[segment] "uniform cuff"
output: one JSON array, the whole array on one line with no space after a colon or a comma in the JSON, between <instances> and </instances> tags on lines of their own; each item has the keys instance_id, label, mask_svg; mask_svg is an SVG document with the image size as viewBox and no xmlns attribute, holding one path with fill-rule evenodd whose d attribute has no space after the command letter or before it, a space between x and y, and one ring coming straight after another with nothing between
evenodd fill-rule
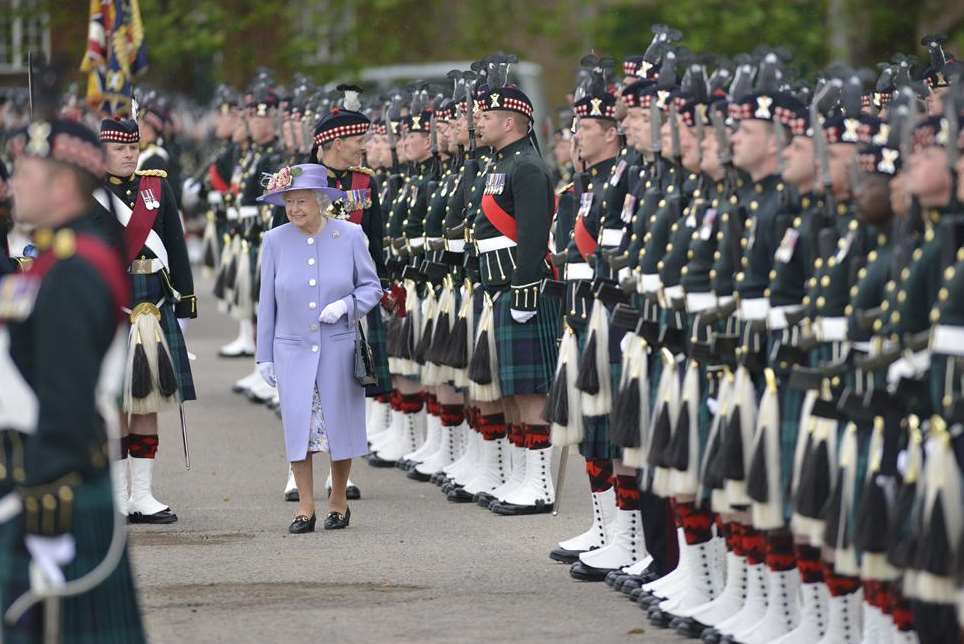
<instances>
[{"instance_id":1,"label":"uniform cuff","mask_svg":"<svg viewBox=\"0 0 964 644\"><path fill-rule=\"evenodd\" d=\"M195 295L182 295L180 300L175 305L175 314L177 318L188 318L193 319L197 317L197 301Z\"/></svg>"},{"instance_id":2,"label":"uniform cuff","mask_svg":"<svg viewBox=\"0 0 964 644\"><path fill-rule=\"evenodd\" d=\"M510 308L521 311L533 311L537 309L540 286L540 282L536 281L528 284L520 285L514 285L511 287L512 293L512 304Z\"/></svg>"},{"instance_id":3,"label":"uniform cuff","mask_svg":"<svg viewBox=\"0 0 964 644\"><path fill-rule=\"evenodd\" d=\"M72 528L73 513L76 488L81 484L81 476L76 473L69 473L53 482L37 486L21 488L20 492L23 500L24 523L25 533L45 536L56 536L69 532Z\"/></svg>"}]
</instances>

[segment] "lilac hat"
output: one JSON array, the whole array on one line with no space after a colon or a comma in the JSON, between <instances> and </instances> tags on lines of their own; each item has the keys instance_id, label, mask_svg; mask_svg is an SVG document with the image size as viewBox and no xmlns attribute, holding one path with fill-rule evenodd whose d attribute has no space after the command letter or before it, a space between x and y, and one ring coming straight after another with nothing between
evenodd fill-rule
<instances>
[{"instance_id":1,"label":"lilac hat","mask_svg":"<svg viewBox=\"0 0 964 644\"><path fill-rule=\"evenodd\" d=\"M284 207L283 193L294 190L309 190L320 191L329 197L333 202L345 198L345 192L328 186L328 171L325 166L318 164L302 164L283 167L270 178L264 194L256 199L260 202Z\"/></svg>"}]
</instances>

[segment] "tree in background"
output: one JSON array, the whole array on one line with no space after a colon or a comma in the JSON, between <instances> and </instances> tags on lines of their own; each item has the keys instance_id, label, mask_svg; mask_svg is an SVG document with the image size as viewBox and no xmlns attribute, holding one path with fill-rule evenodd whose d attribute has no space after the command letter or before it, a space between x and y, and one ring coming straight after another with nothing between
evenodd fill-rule
<instances>
[{"instance_id":1,"label":"tree in background","mask_svg":"<svg viewBox=\"0 0 964 644\"><path fill-rule=\"evenodd\" d=\"M284 81L298 70L320 81L349 78L364 67L398 63L473 59L500 49L543 66L546 96L559 104L574 82L577 60L590 49L618 58L643 51L650 40L650 26L655 23L671 24L684 32L684 44L693 51L731 55L765 44L785 46L793 55L794 64L809 75L836 58L868 68L900 51L927 57L918 43L922 34L941 30L949 35L947 50L964 55L964 4L935 0L891 0L885 3L863 0L602 0L594 3L577 0L477 0L461 2L442 0L301 0L140 0L151 66L142 82L191 95L200 101L209 98L217 81L242 86L260 66L273 67ZM69 52L79 62L86 39L87 2L47 0L56 52Z\"/></svg>"}]
</instances>

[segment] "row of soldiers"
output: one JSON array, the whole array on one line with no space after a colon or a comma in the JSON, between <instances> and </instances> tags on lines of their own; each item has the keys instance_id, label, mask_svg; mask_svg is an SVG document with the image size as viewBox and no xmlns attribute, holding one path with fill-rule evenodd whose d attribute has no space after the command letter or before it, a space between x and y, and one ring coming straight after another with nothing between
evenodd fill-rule
<instances>
[{"instance_id":1,"label":"row of soldiers","mask_svg":"<svg viewBox=\"0 0 964 644\"><path fill-rule=\"evenodd\" d=\"M561 542L549 554L580 581L605 581L641 605L654 625L710 641L762 642L957 641L962 524L960 450L962 325L961 184L959 67L935 35L924 38L930 61L921 68L900 56L874 79L835 65L811 86L796 80L783 51L762 50L710 68L682 52L675 30L657 26L646 52L626 59L619 79L610 60L585 57L567 122L554 135L555 170L549 170L535 141L531 100L508 79L513 58L497 54L449 74L450 88L418 84L361 108L356 88L344 87L345 100L322 98L303 83L284 101L262 77L243 101L221 100L223 155L209 169L207 190L212 208L209 266L218 270L218 289L242 323L241 335L221 353L242 356L253 350L251 293L259 232L281 215L254 208L258 174L307 159L323 163L349 197L337 213L363 226L385 290L382 306L366 320L380 372L367 411L372 466L401 468L414 480L435 482L453 503L476 503L501 516L551 512L556 502L552 451L560 451L560 479L571 447L579 447L590 482L592 522L587 532ZM305 123L324 112L309 136Z\"/></svg>"}]
</instances>

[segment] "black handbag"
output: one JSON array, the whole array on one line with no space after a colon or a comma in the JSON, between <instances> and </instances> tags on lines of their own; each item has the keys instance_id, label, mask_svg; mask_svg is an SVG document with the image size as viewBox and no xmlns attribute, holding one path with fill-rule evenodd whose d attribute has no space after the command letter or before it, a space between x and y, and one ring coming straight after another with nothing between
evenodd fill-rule
<instances>
[{"instance_id":1,"label":"black handbag","mask_svg":"<svg viewBox=\"0 0 964 644\"><path fill-rule=\"evenodd\" d=\"M373 385L377 383L373 353L371 347L367 341L363 326L357 315L357 302L355 296L352 294L353 306L353 316L357 326L354 350L354 377L361 386Z\"/></svg>"}]
</instances>

